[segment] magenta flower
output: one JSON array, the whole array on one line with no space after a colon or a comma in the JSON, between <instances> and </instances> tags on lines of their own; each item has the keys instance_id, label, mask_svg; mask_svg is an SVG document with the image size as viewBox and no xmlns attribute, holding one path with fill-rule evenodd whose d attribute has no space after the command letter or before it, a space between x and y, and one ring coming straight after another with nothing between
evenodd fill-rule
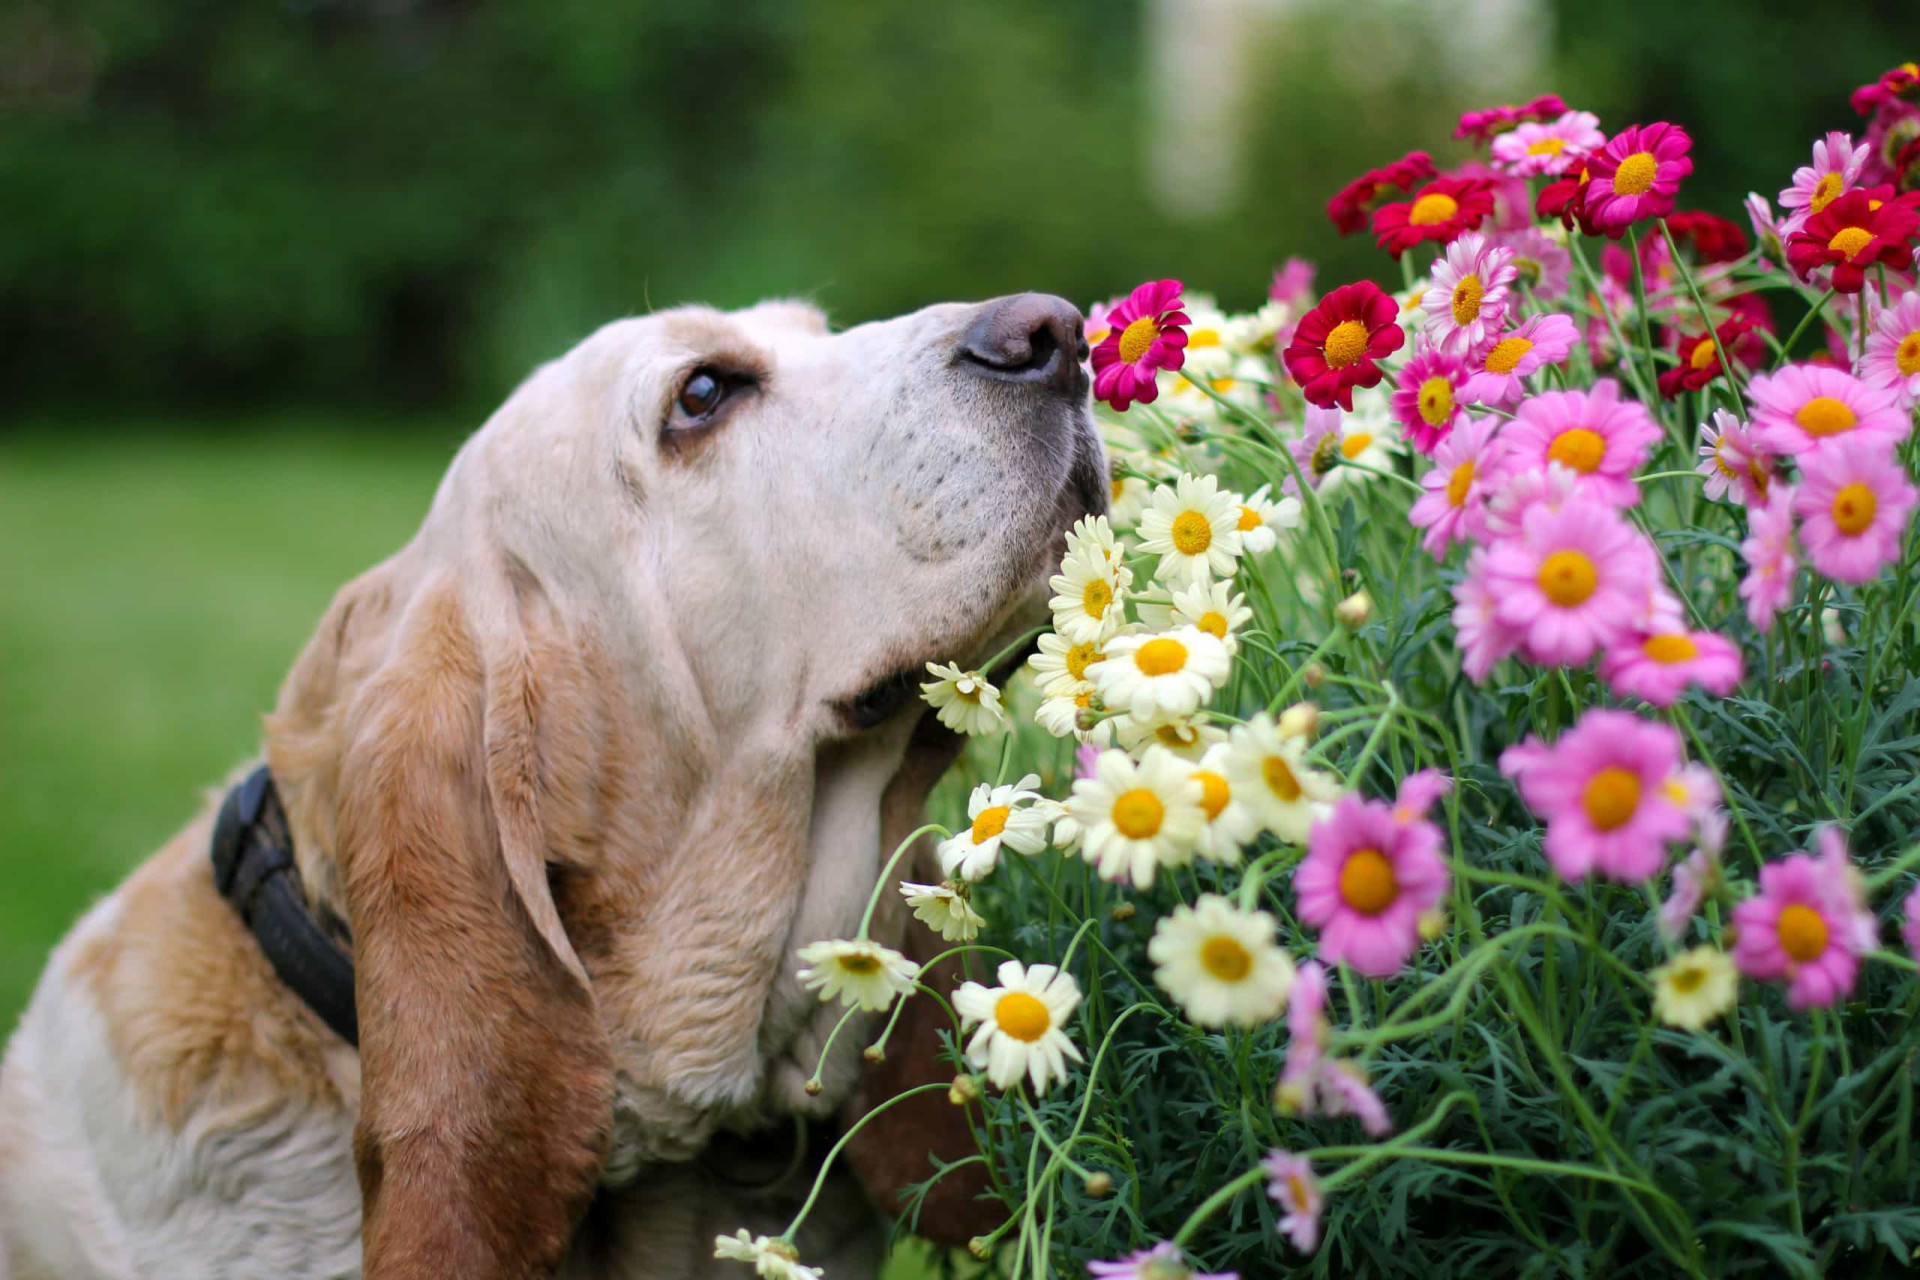
<instances>
[{"instance_id":1,"label":"magenta flower","mask_svg":"<svg viewBox=\"0 0 1920 1280\"><path fill-rule=\"evenodd\" d=\"M1901 930L1902 937L1911 955L1920 961L1920 884L1917 884L1905 900L1902 910L1904 919Z\"/></svg>"},{"instance_id":2,"label":"magenta flower","mask_svg":"<svg viewBox=\"0 0 1920 1280\"><path fill-rule=\"evenodd\" d=\"M1550 123L1522 123L1511 131L1493 138L1491 153L1495 165L1517 176L1528 177L1560 172L1566 164L1605 144L1606 136L1598 126L1598 117L1588 111L1567 111Z\"/></svg>"},{"instance_id":3,"label":"magenta flower","mask_svg":"<svg viewBox=\"0 0 1920 1280\"><path fill-rule=\"evenodd\" d=\"M1673 211L1680 181L1692 172L1691 139L1683 128L1665 122L1625 129L1588 157L1586 168L1591 176L1585 198L1585 210L1599 230L1611 233L1623 231L1632 222L1661 217Z\"/></svg>"},{"instance_id":4,"label":"magenta flower","mask_svg":"<svg viewBox=\"0 0 1920 1280\"><path fill-rule=\"evenodd\" d=\"M1920 496L1905 475L1891 445L1855 434L1829 443L1801 457L1802 479L1793 499L1793 512L1801 519L1800 536L1813 567L1830 578L1851 583L1869 582L1900 557L1907 521Z\"/></svg>"},{"instance_id":5,"label":"magenta flower","mask_svg":"<svg viewBox=\"0 0 1920 1280\"><path fill-rule=\"evenodd\" d=\"M1536 227L1529 225L1521 229L1497 234L1491 242L1495 247L1512 250L1517 283L1527 287L1534 298L1544 302L1558 299L1567 293L1572 259L1567 248Z\"/></svg>"},{"instance_id":6,"label":"magenta flower","mask_svg":"<svg viewBox=\"0 0 1920 1280\"><path fill-rule=\"evenodd\" d=\"M1892 390L1899 405L1909 408L1920 402L1920 290L1905 292L1897 302L1882 309L1875 321L1860 364L1859 375L1871 388Z\"/></svg>"},{"instance_id":7,"label":"magenta flower","mask_svg":"<svg viewBox=\"0 0 1920 1280\"><path fill-rule=\"evenodd\" d=\"M1550 748L1535 736L1501 754L1500 772L1515 779L1529 808L1547 823L1543 849L1558 875L1571 881L1592 873L1627 882L1646 880L1659 870L1669 843L1687 838L1692 823L1670 793L1668 784L1681 767L1680 737L1670 726L1645 721L1625 711L1592 708Z\"/></svg>"},{"instance_id":8,"label":"magenta flower","mask_svg":"<svg viewBox=\"0 0 1920 1280\"><path fill-rule=\"evenodd\" d=\"M1320 932L1320 953L1328 962L1348 963L1367 976L1384 977L1398 970L1420 945L1419 916L1439 903L1449 889L1449 876L1441 854L1442 838L1439 829L1428 821L1398 822L1391 806L1348 793L1310 831L1307 855L1293 875L1300 919Z\"/></svg>"},{"instance_id":9,"label":"magenta flower","mask_svg":"<svg viewBox=\"0 0 1920 1280\"><path fill-rule=\"evenodd\" d=\"M1504 435L1503 474L1544 469L1550 461L1560 463L1579 475L1578 491L1618 507L1635 505L1641 496L1631 474L1645 461L1662 432L1638 400L1622 399L1618 382L1600 378L1589 391L1543 392L1524 401Z\"/></svg>"},{"instance_id":10,"label":"magenta flower","mask_svg":"<svg viewBox=\"0 0 1920 1280\"><path fill-rule=\"evenodd\" d=\"M1523 380L1545 366L1563 362L1579 338L1578 328L1569 317L1557 314L1533 315L1476 354L1468 361L1472 374L1462 394L1469 400L1497 407L1513 404L1527 394Z\"/></svg>"},{"instance_id":11,"label":"magenta flower","mask_svg":"<svg viewBox=\"0 0 1920 1280\"><path fill-rule=\"evenodd\" d=\"M1275 273L1269 289L1269 299L1279 302L1297 312L1307 309L1313 302L1313 284L1317 269L1311 261L1291 255Z\"/></svg>"},{"instance_id":12,"label":"magenta flower","mask_svg":"<svg viewBox=\"0 0 1920 1280\"><path fill-rule=\"evenodd\" d=\"M1484 547L1475 547L1469 554L1463 579L1451 589L1456 605L1451 616L1457 645L1462 656L1462 671L1476 684L1484 682L1494 665L1518 649L1525 635L1524 631L1500 622L1497 611L1497 599L1487 572L1488 553Z\"/></svg>"},{"instance_id":13,"label":"magenta flower","mask_svg":"<svg viewBox=\"0 0 1920 1280\"><path fill-rule=\"evenodd\" d=\"M1739 502L1751 507L1764 501L1773 478L1771 458L1754 443L1748 426L1728 410L1716 408L1710 422L1702 424L1696 471L1704 478L1705 493L1710 499Z\"/></svg>"},{"instance_id":14,"label":"magenta flower","mask_svg":"<svg viewBox=\"0 0 1920 1280\"><path fill-rule=\"evenodd\" d=\"M1499 332L1508 308L1510 288L1517 276L1511 249L1491 246L1484 235L1474 233L1460 236L1431 267L1431 284L1419 302L1426 315L1425 333L1429 341L1440 350L1463 357Z\"/></svg>"},{"instance_id":15,"label":"magenta flower","mask_svg":"<svg viewBox=\"0 0 1920 1280\"><path fill-rule=\"evenodd\" d=\"M1287 1011L1289 1042L1281 1080L1283 1085L1294 1085L1300 1092L1300 1101L1303 1109L1310 1104L1312 1085L1323 1061L1329 1028L1325 1015L1327 984L1325 968L1317 961L1305 961L1298 969L1294 986L1289 993Z\"/></svg>"},{"instance_id":16,"label":"magenta flower","mask_svg":"<svg viewBox=\"0 0 1920 1280\"><path fill-rule=\"evenodd\" d=\"M1123 412L1134 402L1151 403L1157 397L1156 373L1162 369L1177 371L1184 363L1189 318L1182 309L1182 282L1170 279L1143 283L1110 311L1106 318L1110 331L1093 350L1094 396Z\"/></svg>"},{"instance_id":17,"label":"magenta flower","mask_svg":"<svg viewBox=\"0 0 1920 1280\"><path fill-rule=\"evenodd\" d=\"M1467 379L1467 370L1461 359L1424 344L1401 369L1391 399L1392 412L1404 428L1407 440L1420 453L1430 456L1463 416L1461 389Z\"/></svg>"},{"instance_id":18,"label":"magenta flower","mask_svg":"<svg viewBox=\"0 0 1920 1280\"><path fill-rule=\"evenodd\" d=\"M1725 815L1717 812L1702 823L1703 834L1711 822L1718 833L1710 846L1704 833L1700 845L1673 868L1671 892L1658 909L1658 928L1664 940L1671 944L1680 942L1685 936L1689 925L1708 891L1716 885L1720 876L1719 850L1725 827Z\"/></svg>"},{"instance_id":19,"label":"magenta flower","mask_svg":"<svg viewBox=\"0 0 1920 1280\"><path fill-rule=\"evenodd\" d=\"M1266 1158L1265 1165L1269 1178L1268 1194L1285 1213L1277 1224L1278 1229L1302 1253L1312 1253L1319 1243L1320 1219L1324 1202L1322 1188L1307 1159L1277 1149Z\"/></svg>"},{"instance_id":20,"label":"magenta flower","mask_svg":"<svg viewBox=\"0 0 1920 1280\"><path fill-rule=\"evenodd\" d=\"M1711 631L1681 630L1632 638L1607 650L1599 664L1599 674L1618 697L1636 696L1657 707L1671 706L1690 683L1699 685L1718 697L1726 697L1743 677L1743 661L1737 644Z\"/></svg>"},{"instance_id":21,"label":"magenta flower","mask_svg":"<svg viewBox=\"0 0 1920 1280\"><path fill-rule=\"evenodd\" d=\"M1646 602L1656 571L1655 553L1641 534L1607 505L1591 498L1575 497L1557 511L1541 505L1530 508L1523 516L1519 536L1496 543L1489 551L1486 569L1500 623L1523 632L1525 657L1539 665L1575 665L1586 662L1596 650L1620 642Z\"/></svg>"},{"instance_id":22,"label":"magenta flower","mask_svg":"<svg viewBox=\"0 0 1920 1280\"><path fill-rule=\"evenodd\" d=\"M1792 513L1793 489L1783 484L1775 485L1766 502L1750 509L1750 534L1740 545L1749 570L1737 589L1745 603L1749 621L1763 634L1769 631L1777 613L1792 601L1794 581L1800 563L1794 550Z\"/></svg>"},{"instance_id":23,"label":"magenta flower","mask_svg":"<svg viewBox=\"0 0 1920 1280\"><path fill-rule=\"evenodd\" d=\"M1831 871L1813 857L1802 852L1768 864L1760 869L1759 894L1735 906L1730 919L1737 932L1732 958L1743 973L1760 980L1787 980L1789 1005L1795 1009L1832 1005L1851 991L1857 974L1859 935Z\"/></svg>"},{"instance_id":24,"label":"magenta flower","mask_svg":"<svg viewBox=\"0 0 1920 1280\"><path fill-rule=\"evenodd\" d=\"M1170 1242L1163 1242L1148 1250L1137 1251L1120 1261L1092 1261L1087 1264L1089 1273L1098 1280L1238 1280L1237 1273L1202 1273L1194 1271L1186 1262L1182 1251Z\"/></svg>"},{"instance_id":25,"label":"magenta flower","mask_svg":"<svg viewBox=\"0 0 1920 1280\"><path fill-rule=\"evenodd\" d=\"M1485 535L1485 500L1496 473L1498 419L1465 417L1460 426L1442 441L1433 457L1435 465L1423 474L1420 482L1425 492L1414 503L1407 518L1414 527L1427 530L1421 544L1437 561L1444 559L1449 543L1473 541Z\"/></svg>"},{"instance_id":26,"label":"magenta flower","mask_svg":"<svg viewBox=\"0 0 1920 1280\"><path fill-rule=\"evenodd\" d=\"M1809 217L1824 210L1837 197L1857 185L1871 150L1864 143L1856 147L1848 133L1830 131L1824 139L1814 142L1811 165L1796 169L1791 185L1778 193L1779 204L1788 211L1778 229L1779 238L1783 239L1803 229Z\"/></svg>"},{"instance_id":27,"label":"magenta flower","mask_svg":"<svg viewBox=\"0 0 1920 1280\"><path fill-rule=\"evenodd\" d=\"M1760 447L1776 455L1798 456L1818 449L1842 436L1864 436L1895 445L1907 436L1911 421L1897 406L1892 388L1873 388L1841 369L1812 364L1798 364L1752 378L1747 392L1753 407L1753 437Z\"/></svg>"}]
</instances>

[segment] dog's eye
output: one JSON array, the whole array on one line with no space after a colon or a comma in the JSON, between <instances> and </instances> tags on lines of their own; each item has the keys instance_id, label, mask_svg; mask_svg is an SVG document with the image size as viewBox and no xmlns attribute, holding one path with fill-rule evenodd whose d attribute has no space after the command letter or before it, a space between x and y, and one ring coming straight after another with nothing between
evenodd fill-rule
<instances>
[{"instance_id":1,"label":"dog's eye","mask_svg":"<svg viewBox=\"0 0 1920 1280\"><path fill-rule=\"evenodd\" d=\"M844 718L856 729L872 728L887 720L904 706L914 691L918 676L918 669L909 669L890 675L840 703L839 709Z\"/></svg>"},{"instance_id":2,"label":"dog's eye","mask_svg":"<svg viewBox=\"0 0 1920 1280\"><path fill-rule=\"evenodd\" d=\"M685 430L705 427L713 424L722 410L741 391L754 385L753 378L712 367L700 367L689 374L676 395L667 424L668 430Z\"/></svg>"}]
</instances>

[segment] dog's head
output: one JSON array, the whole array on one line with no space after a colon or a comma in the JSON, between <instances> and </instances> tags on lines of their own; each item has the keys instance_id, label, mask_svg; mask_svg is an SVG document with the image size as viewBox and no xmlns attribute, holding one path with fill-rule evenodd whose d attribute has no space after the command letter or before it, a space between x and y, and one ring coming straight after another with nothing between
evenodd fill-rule
<instances>
[{"instance_id":1,"label":"dog's head","mask_svg":"<svg viewBox=\"0 0 1920 1280\"><path fill-rule=\"evenodd\" d=\"M1106 467L1088 416L1079 314L1059 299L1026 294L980 305L947 305L833 334L810 307L776 303L733 314L689 308L611 324L529 379L457 456L415 541L342 592L283 689L268 743L309 883L353 928L364 1091L356 1149L366 1198L367 1274L526 1275L554 1265L593 1187L654 1159L686 1159L719 1126L828 1105L850 1084L858 1044L837 1045L821 1098L802 1091L833 1018L793 978L796 947L856 928L891 831L902 836L951 753L916 697L925 662L982 656L1030 623L1071 520L1104 505Z\"/></svg>"}]
</instances>

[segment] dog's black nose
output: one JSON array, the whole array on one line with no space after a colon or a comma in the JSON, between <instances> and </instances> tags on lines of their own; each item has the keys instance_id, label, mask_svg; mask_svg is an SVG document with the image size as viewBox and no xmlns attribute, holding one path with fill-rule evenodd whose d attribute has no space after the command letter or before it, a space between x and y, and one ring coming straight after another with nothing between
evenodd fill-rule
<instances>
[{"instance_id":1,"label":"dog's black nose","mask_svg":"<svg viewBox=\"0 0 1920 1280\"><path fill-rule=\"evenodd\" d=\"M959 353L963 361L981 373L1000 381L1040 383L1074 397L1085 393L1085 377L1081 365L1088 353L1080 311L1062 298L1046 294L1024 293L984 303L966 332Z\"/></svg>"}]
</instances>

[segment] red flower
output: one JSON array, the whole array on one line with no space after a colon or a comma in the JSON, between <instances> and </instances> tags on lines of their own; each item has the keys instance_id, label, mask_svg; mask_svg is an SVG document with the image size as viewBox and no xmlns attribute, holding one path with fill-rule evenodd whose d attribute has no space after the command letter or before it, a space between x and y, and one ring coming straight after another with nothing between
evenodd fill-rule
<instances>
[{"instance_id":1,"label":"red flower","mask_svg":"<svg viewBox=\"0 0 1920 1280\"><path fill-rule=\"evenodd\" d=\"M1327 215L1343 236L1364 228L1367 221L1367 207L1384 187L1392 186L1411 193L1418 183L1438 176L1429 153L1415 150L1389 165L1371 170L1349 182L1328 201Z\"/></svg>"},{"instance_id":2,"label":"red flower","mask_svg":"<svg viewBox=\"0 0 1920 1280\"><path fill-rule=\"evenodd\" d=\"M1334 290L1302 318L1283 356L1285 366L1309 402L1324 408L1338 407L1352 411L1352 388L1378 386L1384 375L1377 362L1401 347L1405 340L1393 299L1369 281L1357 281Z\"/></svg>"},{"instance_id":3,"label":"red flower","mask_svg":"<svg viewBox=\"0 0 1920 1280\"><path fill-rule=\"evenodd\" d=\"M1724 353L1736 350L1742 340L1753 327L1752 322L1736 314L1717 326L1712 335L1695 334L1682 337L1678 345L1679 365L1658 375L1658 390L1663 397L1673 399L1685 391L1700 390L1725 369Z\"/></svg>"},{"instance_id":4,"label":"red flower","mask_svg":"<svg viewBox=\"0 0 1920 1280\"><path fill-rule=\"evenodd\" d=\"M1708 264L1736 261L1748 252L1749 240L1745 232L1730 220L1702 211L1681 211L1668 216L1667 227L1677 242L1691 242L1701 263Z\"/></svg>"},{"instance_id":5,"label":"red flower","mask_svg":"<svg viewBox=\"0 0 1920 1280\"><path fill-rule=\"evenodd\" d=\"M1833 264L1833 289L1843 293L1858 293L1864 285L1866 268L1877 262L1895 270L1905 270L1914 261L1910 241L1920 226L1920 192L1892 198L1891 188L1856 189L1839 196L1807 221L1802 230L1791 236L1787 247L1788 265L1805 280L1818 268Z\"/></svg>"},{"instance_id":6,"label":"red flower","mask_svg":"<svg viewBox=\"0 0 1920 1280\"><path fill-rule=\"evenodd\" d=\"M1481 178L1442 177L1420 189L1412 201L1384 205L1374 213L1373 228L1378 246L1389 251L1396 258L1416 244L1431 240L1446 245L1464 233L1478 228L1483 220L1495 211L1492 182Z\"/></svg>"},{"instance_id":7,"label":"red flower","mask_svg":"<svg viewBox=\"0 0 1920 1280\"><path fill-rule=\"evenodd\" d=\"M1850 103L1858 115L1871 116L1882 107L1899 100L1920 100L1920 64L1908 61L1885 72L1874 82L1857 88L1850 97Z\"/></svg>"},{"instance_id":8,"label":"red flower","mask_svg":"<svg viewBox=\"0 0 1920 1280\"><path fill-rule=\"evenodd\" d=\"M1543 122L1557 118L1568 110L1567 105L1558 94L1546 94L1522 106L1504 105L1463 113L1452 136L1456 139L1468 139L1483 143L1523 122Z\"/></svg>"},{"instance_id":9,"label":"red flower","mask_svg":"<svg viewBox=\"0 0 1920 1280\"><path fill-rule=\"evenodd\" d=\"M1586 199L1591 177L1584 160L1575 157L1556 179L1541 189L1535 201L1535 214L1541 218L1558 218L1570 231L1577 223L1584 234L1591 236L1606 235L1616 240L1625 236L1624 228L1604 231L1595 224L1586 206Z\"/></svg>"},{"instance_id":10,"label":"red flower","mask_svg":"<svg viewBox=\"0 0 1920 1280\"><path fill-rule=\"evenodd\" d=\"M1916 137L1904 145L1897 154L1893 163L1894 175L1894 184L1901 189L1911 189L1920 185L1920 137Z\"/></svg>"}]
</instances>

